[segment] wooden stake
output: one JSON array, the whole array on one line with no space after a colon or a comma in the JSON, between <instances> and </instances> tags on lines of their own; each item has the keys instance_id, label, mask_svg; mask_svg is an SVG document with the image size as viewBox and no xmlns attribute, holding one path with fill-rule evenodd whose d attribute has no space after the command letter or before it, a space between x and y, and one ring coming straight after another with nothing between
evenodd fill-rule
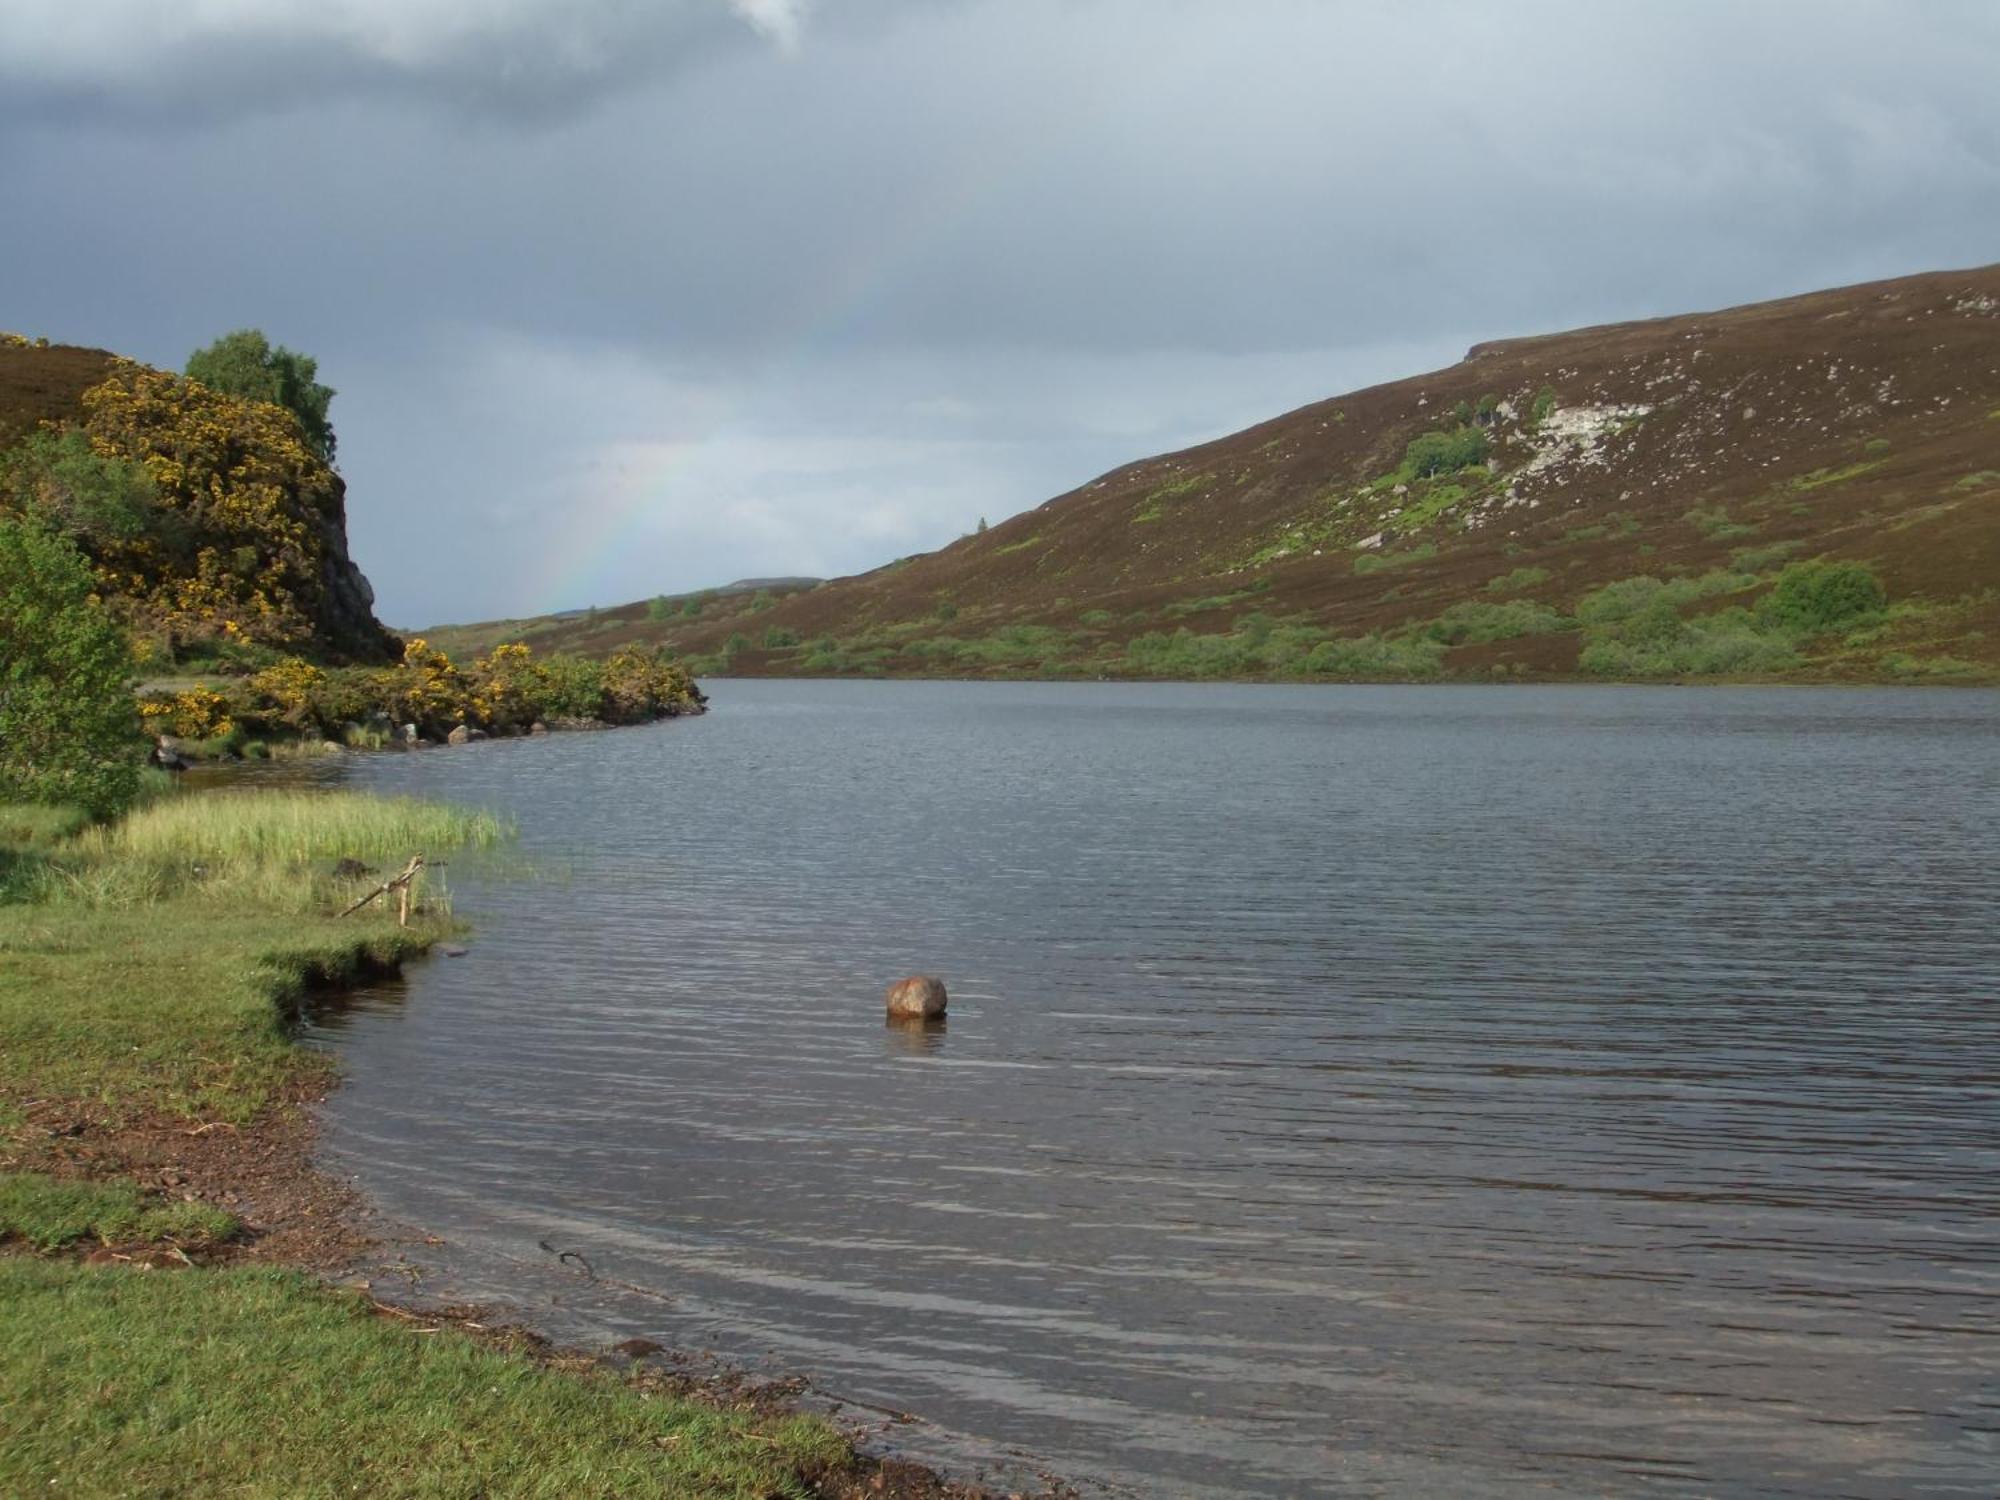
<instances>
[{"instance_id":1,"label":"wooden stake","mask_svg":"<svg viewBox=\"0 0 2000 1500\"><path fill-rule=\"evenodd\" d=\"M418 854L412 856L408 864L401 873L382 883L338 913L337 918L346 916L393 890L399 892L399 925L408 927L413 881L426 864L424 856Z\"/></svg>"}]
</instances>

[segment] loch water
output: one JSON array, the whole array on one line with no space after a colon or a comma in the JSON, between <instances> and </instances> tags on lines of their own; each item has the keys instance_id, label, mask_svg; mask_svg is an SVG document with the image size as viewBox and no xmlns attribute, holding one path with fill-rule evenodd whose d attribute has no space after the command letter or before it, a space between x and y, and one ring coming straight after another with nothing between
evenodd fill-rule
<instances>
[{"instance_id":1,"label":"loch water","mask_svg":"<svg viewBox=\"0 0 2000 1500\"><path fill-rule=\"evenodd\" d=\"M1976 691L717 682L710 715L641 729L343 760L347 783L491 806L516 818L531 873L450 871L470 953L426 962L321 1021L349 1079L326 1107L325 1149L393 1214L444 1239L461 1281L584 1338L646 1337L812 1378L860 1405L916 1414L887 1437L923 1457L1049 1471L1126 1495L1993 1497L2000 1480L2000 694ZM885 1027L882 986L912 971L942 975L952 998L942 1030Z\"/></svg>"}]
</instances>

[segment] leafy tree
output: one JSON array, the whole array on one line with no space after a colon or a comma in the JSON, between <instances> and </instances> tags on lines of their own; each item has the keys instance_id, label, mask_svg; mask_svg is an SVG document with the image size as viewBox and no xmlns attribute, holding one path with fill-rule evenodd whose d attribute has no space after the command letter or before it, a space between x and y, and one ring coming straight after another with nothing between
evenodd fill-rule
<instances>
[{"instance_id":1,"label":"leafy tree","mask_svg":"<svg viewBox=\"0 0 2000 1500\"><path fill-rule=\"evenodd\" d=\"M647 610L648 618L653 621L664 621L674 613L674 605L665 595L656 596L648 603Z\"/></svg>"},{"instance_id":2,"label":"leafy tree","mask_svg":"<svg viewBox=\"0 0 2000 1500\"><path fill-rule=\"evenodd\" d=\"M33 434L0 456L0 511L37 519L93 550L110 541L131 540L159 530L164 517L156 506L153 482L144 465L101 454L82 430L44 430Z\"/></svg>"},{"instance_id":3,"label":"leafy tree","mask_svg":"<svg viewBox=\"0 0 2000 1500\"><path fill-rule=\"evenodd\" d=\"M336 439L327 413L335 390L317 381L317 360L279 345L274 347L260 329L243 329L228 334L188 358L185 374L216 391L279 405L294 414L314 454L329 465L334 461Z\"/></svg>"},{"instance_id":4,"label":"leafy tree","mask_svg":"<svg viewBox=\"0 0 2000 1500\"><path fill-rule=\"evenodd\" d=\"M130 689L132 656L128 640L94 598L90 566L72 543L37 521L0 520L0 800L74 804L102 817L127 807L137 792L141 768L136 711Z\"/></svg>"}]
</instances>

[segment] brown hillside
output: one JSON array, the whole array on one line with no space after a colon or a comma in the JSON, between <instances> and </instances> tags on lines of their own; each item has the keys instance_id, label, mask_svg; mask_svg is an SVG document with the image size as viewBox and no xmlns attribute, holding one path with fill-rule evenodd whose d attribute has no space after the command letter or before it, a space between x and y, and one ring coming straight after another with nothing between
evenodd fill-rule
<instances>
[{"instance_id":1,"label":"brown hillside","mask_svg":"<svg viewBox=\"0 0 2000 1500\"><path fill-rule=\"evenodd\" d=\"M527 631L550 644L603 650L632 639L662 640L737 674L848 671L1062 675L1190 670L1238 675L1306 675L1299 663L1185 641L1163 658L1159 635L1225 636L1252 610L1239 644L1276 624L1299 640L1421 636L1453 604L1541 603L1561 624L1449 646L1439 665L1444 674L1553 676L1574 672L1590 638L1567 618L1590 591L1640 574L1687 584L1700 600L1676 599L1688 617L1754 605L1786 565L1815 558L1866 563L1878 574L1892 607L1839 633L1801 640L1789 661L1733 675L1895 679L2000 675L2000 266L1905 278L1721 311L1481 344L1456 366L1314 404L1217 441L1129 465L945 549L779 598L710 600L696 618L638 604L562 622L504 622L439 637L469 643ZM1427 478L1404 469L1406 447L1425 433L1472 427L1489 445L1485 464Z\"/></svg>"}]
</instances>

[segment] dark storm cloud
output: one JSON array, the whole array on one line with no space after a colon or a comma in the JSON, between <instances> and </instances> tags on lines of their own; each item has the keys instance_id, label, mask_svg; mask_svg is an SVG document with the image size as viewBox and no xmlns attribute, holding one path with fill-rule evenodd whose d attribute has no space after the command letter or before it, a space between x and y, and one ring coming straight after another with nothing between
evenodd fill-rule
<instances>
[{"instance_id":1,"label":"dark storm cloud","mask_svg":"<svg viewBox=\"0 0 2000 1500\"><path fill-rule=\"evenodd\" d=\"M1475 339L1736 302L1874 276L1990 260L2000 239L2000 9L1978 4L1340 4L1303 0L1010 0L629 4L206 1L181 8L14 0L0 15L0 192L32 210L0 252L19 309L0 322L172 362L217 330L251 322L318 354L334 383L360 553L398 620L611 600L745 572L852 570L1034 503L1115 463L1456 354ZM447 583L399 542L480 537ZM578 537L603 537L599 557L547 563Z\"/></svg>"}]
</instances>

